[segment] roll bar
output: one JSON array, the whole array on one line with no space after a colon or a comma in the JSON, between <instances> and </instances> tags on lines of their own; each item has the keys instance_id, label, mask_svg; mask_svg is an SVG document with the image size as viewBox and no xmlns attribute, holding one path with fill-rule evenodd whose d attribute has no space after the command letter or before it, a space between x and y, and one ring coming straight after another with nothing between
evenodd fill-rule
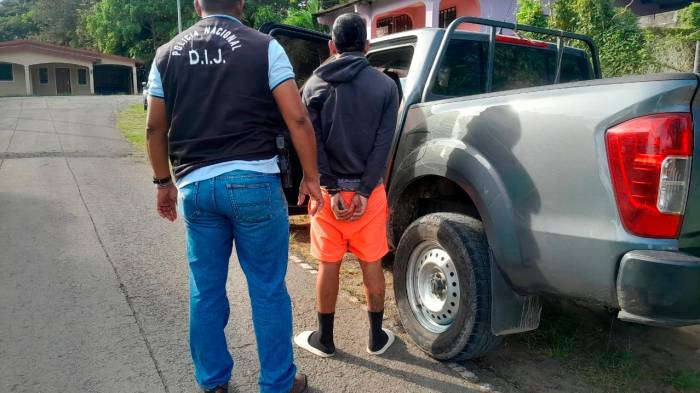
<instances>
[{"instance_id":1,"label":"roll bar","mask_svg":"<svg viewBox=\"0 0 700 393\"><path fill-rule=\"evenodd\" d=\"M444 55L457 27L465 23L490 27L489 32L488 54L487 59L487 74L485 90L486 94L492 92L496 43L497 39L497 29L508 29L516 31L522 31L552 36L556 37L557 53L557 61L554 85L560 82L563 57L565 46L563 40L565 38L581 41L586 44L591 53L593 69L595 79L601 79L601 72L598 49L592 38L588 36L559 30L492 20L467 16L458 18L451 23L447 28L440 45L437 55L430 71L427 84L423 94L423 101L426 101L429 90L435 82L440 62Z\"/></svg>"}]
</instances>

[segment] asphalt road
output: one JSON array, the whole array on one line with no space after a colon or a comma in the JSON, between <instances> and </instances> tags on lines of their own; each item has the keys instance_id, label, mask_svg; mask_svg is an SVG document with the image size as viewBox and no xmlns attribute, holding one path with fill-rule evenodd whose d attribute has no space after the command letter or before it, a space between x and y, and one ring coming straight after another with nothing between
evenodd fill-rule
<instances>
[{"instance_id":1,"label":"asphalt road","mask_svg":"<svg viewBox=\"0 0 700 393\"><path fill-rule=\"evenodd\" d=\"M114 126L116 110L140 97L0 98L0 392L196 392L187 341L187 272L181 223L169 224L154 213L154 193L145 159L124 140ZM403 336L384 357L371 357L365 353L367 326L365 311L341 296L336 324L338 356L327 361L296 351L298 367L310 376L311 392L478 392L484 388L470 383L448 367L425 356ZM245 281L234 257L230 267L228 287L232 308L227 335L236 363L233 382L239 392L256 392L258 367ZM287 281L294 303L295 331L315 326L313 275L291 262Z\"/></svg>"}]
</instances>

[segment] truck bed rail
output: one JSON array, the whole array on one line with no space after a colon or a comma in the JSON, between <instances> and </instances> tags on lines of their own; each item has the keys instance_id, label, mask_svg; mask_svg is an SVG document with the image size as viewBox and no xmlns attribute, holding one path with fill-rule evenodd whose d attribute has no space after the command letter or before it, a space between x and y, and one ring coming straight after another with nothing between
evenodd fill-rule
<instances>
[{"instance_id":1,"label":"truck bed rail","mask_svg":"<svg viewBox=\"0 0 700 393\"><path fill-rule=\"evenodd\" d=\"M423 101L427 101L427 96L430 88L434 83L437 76L439 64L444 55L456 29L461 25L466 23L489 27L489 40L487 62L487 76L485 85L485 93L492 92L495 52L496 47L497 29L508 29L516 31L522 31L552 36L556 37L557 53L557 60L554 84L558 84L560 81L563 57L565 46L563 40L565 38L581 41L587 46L591 53L594 76L595 79L601 79L601 71L597 47L591 37L584 35L558 30L526 25L521 25L512 23L467 16L458 18L451 23L447 28L439 48L437 55L430 71L426 88L423 94Z\"/></svg>"}]
</instances>

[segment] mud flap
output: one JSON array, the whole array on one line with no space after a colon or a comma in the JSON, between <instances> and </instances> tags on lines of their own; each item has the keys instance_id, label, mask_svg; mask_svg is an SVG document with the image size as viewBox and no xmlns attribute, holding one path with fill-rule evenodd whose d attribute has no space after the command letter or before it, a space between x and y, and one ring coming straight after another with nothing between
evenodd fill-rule
<instances>
[{"instance_id":1,"label":"mud flap","mask_svg":"<svg viewBox=\"0 0 700 393\"><path fill-rule=\"evenodd\" d=\"M542 304L539 296L523 296L516 293L501 272L494 260L492 252L490 252L491 280L492 289L491 294L491 329L493 334L497 336L515 334L537 329L539 325L542 308Z\"/></svg>"}]
</instances>

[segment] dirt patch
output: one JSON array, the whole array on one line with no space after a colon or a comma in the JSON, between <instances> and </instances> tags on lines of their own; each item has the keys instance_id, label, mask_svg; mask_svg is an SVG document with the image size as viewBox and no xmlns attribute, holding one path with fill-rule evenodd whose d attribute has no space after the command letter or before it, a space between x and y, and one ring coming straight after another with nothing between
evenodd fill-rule
<instances>
[{"instance_id":1,"label":"dirt patch","mask_svg":"<svg viewBox=\"0 0 700 393\"><path fill-rule=\"evenodd\" d=\"M662 393L700 392L700 326L674 329L650 327L626 323L618 320L614 312L598 306L567 301L546 300L540 328L532 332L507 337L499 349L481 359L462 363L464 367L476 374L482 382L490 383L500 392L573 392L577 393L610 392L637 392ZM341 271L341 290L355 302L365 304L360 266L354 256L346 254ZM319 264L309 254L309 223L307 215L291 217L290 251L315 267ZM387 292L386 314L388 322L400 333L404 333L399 322L394 300L391 260L384 261Z\"/></svg>"}]
</instances>

